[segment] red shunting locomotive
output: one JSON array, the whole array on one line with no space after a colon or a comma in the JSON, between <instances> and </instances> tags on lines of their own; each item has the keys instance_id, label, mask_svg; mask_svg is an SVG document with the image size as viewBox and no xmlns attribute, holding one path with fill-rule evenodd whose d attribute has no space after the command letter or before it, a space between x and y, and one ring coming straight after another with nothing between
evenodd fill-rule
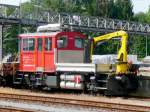
<instances>
[{"instance_id":1,"label":"red shunting locomotive","mask_svg":"<svg viewBox=\"0 0 150 112\"><path fill-rule=\"evenodd\" d=\"M19 69L15 76L14 80L14 84L23 84L31 86L45 86L53 88L64 88L79 89L83 89L83 84L79 83L83 80L83 76L80 74L73 74L70 72L65 72L70 68L65 68L61 70L57 70L57 66L69 63L79 64L80 63L84 63L84 57L85 53L84 48L84 42L86 37L82 34L78 32L60 32L56 31L54 32L38 32L34 33L20 34L19 37L20 43L19 41L20 51L20 60ZM71 75L65 75L69 73Z\"/></svg>"}]
</instances>

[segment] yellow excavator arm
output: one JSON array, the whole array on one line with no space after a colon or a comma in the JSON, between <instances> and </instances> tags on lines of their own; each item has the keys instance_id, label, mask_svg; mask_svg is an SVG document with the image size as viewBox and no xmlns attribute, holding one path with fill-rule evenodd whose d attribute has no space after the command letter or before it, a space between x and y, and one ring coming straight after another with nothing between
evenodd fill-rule
<instances>
[{"instance_id":1,"label":"yellow excavator arm","mask_svg":"<svg viewBox=\"0 0 150 112\"><path fill-rule=\"evenodd\" d=\"M119 31L115 32L104 35L96 37L93 38L93 41L91 45L91 57L93 53L94 45L95 45L99 42L105 41L108 40L115 38L121 38L121 46L118 52L117 58L116 73L119 74L126 74L128 71L127 56L127 44L128 34L124 31Z\"/></svg>"}]
</instances>

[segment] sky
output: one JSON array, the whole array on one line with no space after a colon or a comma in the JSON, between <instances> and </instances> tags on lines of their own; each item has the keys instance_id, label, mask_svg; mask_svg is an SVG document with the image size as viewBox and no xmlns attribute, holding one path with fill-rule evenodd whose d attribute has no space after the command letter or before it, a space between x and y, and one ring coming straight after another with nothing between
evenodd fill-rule
<instances>
[{"instance_id":1,"label":"sky","mask_svg":"<svg viewBox=\"0 0 150 112\"><path fill-rule=\"evenodd\" d=\"M133 10L135 13L142 12L147 12L149 8L150 4L150 0L132 0L133 4L134 8L133 6Z\"/></svg>"},{"instance_id":2,"label":"sky","mask_svg":"<svg viewBox=\"0 0 150 112\"><path fill-rule=\"evenodd\" d=\"M30 0L0 0L0 4L6 4L15 5L19 6L20 3L25 2Z\"/></svg>"},{"instance_id":3,"label":"sky","mask_svg":"<svg viewBox=\"0 0 150 112\"><path fill-rule=\"evenodd\" d=\"M147 12L149 8L150 2L150 0L132 0L134 8L133 6L133 9L134 13L143 12ZM30 1L28 0L0 0L0 4L3 4L1 3L5 4L18 5L21 3L19 2L23 3L21 2Z\"/></svg>"}]
</instances>

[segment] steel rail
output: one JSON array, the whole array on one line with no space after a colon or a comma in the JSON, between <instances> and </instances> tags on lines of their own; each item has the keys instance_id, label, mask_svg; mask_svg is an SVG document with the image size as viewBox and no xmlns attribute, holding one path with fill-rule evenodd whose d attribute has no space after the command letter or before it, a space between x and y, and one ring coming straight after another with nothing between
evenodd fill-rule
<instances>
[{"instance_id":1,"label":"steel rail","mask_svg":"<svg viewBox=\"0 0 150 112\"><path fill-rule=\"evenodd\" d=\"M142 112L146 112L150 111L150 106L145 106L132 104L131 106L131 104L115 103L114 103L99 101L84 100L74 99L65 98L55 97L38 96L29 95L13 94L4 93L0 93L0 99L6 99L18 101L31 102L37 103L37 102L39 103L46 104L50 105L48 104L59 104L70 105L74 105L83 107L87 107L102 108L112 110L127 111Z\"/></svg>"},{"instance_id":2,"label":"steel rail","mask_svg":"<svg viewBox=\"0 0 150 112\"><path fill-rule=\"evenodd\" d=\"M35 111L24 109L19 108L7 107L0 107L0 112L35 112Z\"/></svg>"}]
</instances>

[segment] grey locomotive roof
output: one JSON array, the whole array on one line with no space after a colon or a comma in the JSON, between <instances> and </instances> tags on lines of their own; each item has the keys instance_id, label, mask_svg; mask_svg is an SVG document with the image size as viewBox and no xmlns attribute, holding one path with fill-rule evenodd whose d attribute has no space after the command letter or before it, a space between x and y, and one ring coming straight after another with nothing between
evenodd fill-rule
<instances>
[{"instance_id":1,"label":"grey locomotive roof","mask_svg":"<svg viewBox=\"0 0 150 112\"><path fill-rule=\"evenodd\" d=\"M30 33L20 34L19 37L25 37L30 36L28 37L35 36L53 36L61 32L36 32L34 33Z\"/></svg>"}]
</instances>

